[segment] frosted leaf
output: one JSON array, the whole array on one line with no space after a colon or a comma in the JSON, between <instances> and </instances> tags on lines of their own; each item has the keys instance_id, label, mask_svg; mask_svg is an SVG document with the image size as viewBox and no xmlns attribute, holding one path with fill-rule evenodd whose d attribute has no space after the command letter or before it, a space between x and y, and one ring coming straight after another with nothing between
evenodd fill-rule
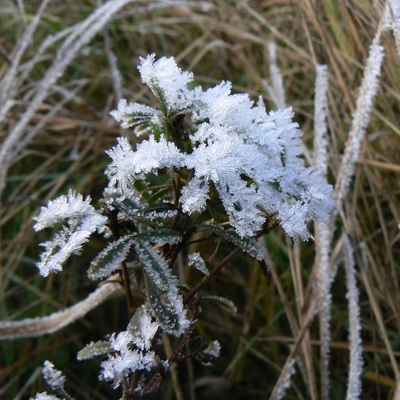
<instances>
[{"instance_id":1,"label":"frosted leaf","mask_svg":"<svg viewBox=\"0 0 400 400\"><path fill-rule=\"evenodd\" d=\"M107 354L111 351L111 347L109 342L107 341L103 341L93 342L93 341L88 344L81 350L77 353L77 358L79 361L84 360L90 359L100 355Z\"/></svg>"},{"instance_id":2,"label":"frosted leaf","mask_svg":"<svg viewBox=\"0 0 400 400\"><path fill-rule=\"evenodd\" d=\"M121 191L131 190L135 180L146 174L152 173L157 174L158 170L165 167L172 168L180 168L183 164L184 155L178 150L174 143L166 141L165 137L161 136L157 142L152 134L148 140L142 142L137 146L137 150L134 152L126 138L118 138L118 143L115 147L105 152L112 158L112 162L108 167L106 173L110 181L109 187L115 187Z\"/></svg>"},{"instance_id":3,"label":"frosted leaf","mask_svg":"<svg viewBox=\"0 0 400 400\"><path fill-rule=\"evenodd\" d=\"M37 231L53 226L66 220L73 226L83 218L90 216L98 216L99 218L92 221L94 225L105 223L105 217L99 216L91 204L90 205L91 199L89 196L84 200L82 195L75 192L70 189L67 195L63 195L56 199L49 201L47 207L41 207L41 210L38 216L33 219L37 221L33 228Z\"/></svg>"},{"instance_id":4,"label":"frosted leaf","mask_svg":"<svg viewBox=\"0 0 400 400\"><path fill-rule=\"evenodd\" d=\"M117 389L126 377L131 373L138 370L149 370L156 365L155 354L153 351L149 351L149 345L156 331L153 327L149 330L145 320L139 327L148 329L144 332L138 332L134 334L129 331L123 331L117 334L113 333L110 338L110 347L116 353L108 354L108 359L101 363L102 370L98 379L109 381L113 381L113 387ZM146 318L145 314L142 314L142 318ZM137 340L140 336L141 341Z\"/></svg>"},{"instance_id":5,"label":"frosted leaf","mask_svg":"<svg viewBox=\"0 0 400 400\"><path fill-rule=\"evenodd\" d=\"M98 279L105 278L111 275L115 270L119 269L121 264L127 257L129 251L133 244L133 235L127 235L122 237L116 241L111 243L101 252L98 255L91 263L88 271L88 275L90 279Z\"/></svg>"},{"instance_id":6,"label":"frosted leaf","mask_svg":"<svg viewBox=\"0 0 400 400\"><path fill-rule=\"evenodd\" d=\"M226 298L219 296L202 296L202 300L210 301L215 302L221 305L225 308L232 314L236 314L237 312L237 308L234 303L230 300Z\"/></svg>"},{"instance_id":7,"label":"frosted leaf","mask_svg":"<svg viewBox=\"0 0 400 400\"><path fill-rule=\"evenodd\" d=\"M140 58L141 62L138 68L141 76L142 82L149 86L153 93L161 103L161 108L166 107L165 114L184 110L188 108L192 105L193 97L193 92L186 87L193 81L193 74L188 72L183 72L177 65L174 58L169 58L163 57L156 61L153 53L145 58Z\"/></svg>"},{"instance_id":8,"label":"frosted leaf","mask_svg":"<svg viewBox=\"0 0 400 400\"><path fill-rule=\"evenodd\" d=\"M182 297L179 293L177 285L177 278L173 275L160 251L152 248L147 243L137 240L134 245L140 260L143 264L145 269L145 282L147 303L147 307L152 316L155 318L163 330L176 336L183 334L192 322L187 318L187 312L184 307Z\"/></svg>"},{"instance_id":9,"label":"frosted leaf","mask_svg":"<svg viewBox=\"0 0 400 400\"><path fill-rule=\"evenodd\" d=\"M167 202L163 202L161 203L157 203L150 206L146 207L140 215L144 219L150 221L160 219L173 218L178 212L178 207L171 203Z\"/></svg>"},{"instance_id":10,"label":"frosted leaf","mask_svg":"<svg viewBox=\"0 0 400 400\"><path fill-rule=\"evenodd\" d=\"M197 352L196 357L203 365L208 366L213 366L219 356L221 347L219 342L216 340L214 341L210 342L207 348L203 349L198 353Z\"/></svg>"},{"instance_id":11,"label":"frosted leaf","mask_svg":"<svg viewBox=\"0 0 400 400\"><path fill-rule=\"evenodd\" d=\"M163 127L163 117L160 111L148 106L135 103L131 103L128 105L126 99L121 99L118 103L117 109L110 112L110 115L114 117L116 121L120 123L122 128L126 129L132 127L136 127L135 132L138 136L142 135L150 130L152 125L161 131ZM137 129L141 127L144 129Z\"/></svg>"},{"instance_id":12,"label":"frosted leaf","mask_svg":"<svg viewBox=\"0 0 400 400\"><path fill-rule=\"evenodd\" d=\"M158 322L153 322L151 317L144 306L137 309L128 326L128 330L132 336L132 340L136 347L137 347L141 350L150 350L151 343L159 327Z\"/></svg>"},{"instance_id":13,"label":"frosted leaf","mask_svg":"<svg viewBox=\"0 0 400 400\"><path fill-rule=\"evenodd\" d=\"M124 214L128 218L134 217L138 215L142 209L145 209L148 205L147 203L139 193L134 189L128 189L123 192L115 188L111 187L107 187L103 192L103 198L104 202L109 210L113 210L117 209Z\"/></svg>"},{"instance_id":14,"label":"frosted leaf","mask_svg":"<svg viewBox=\"0 0 400 400\"><path fill-rule=\"evenodd\" d=\"M169 268L165 259L160 251L151 247L150 245L143 241L137 240L134 244L135 249L141 262L143 263L145 270L152 280L157 287L164 291L169 291L172 287L176 287L177 283L177 279L172 273Z\"/></svg>"},{"instance_id":15,"label":"frosted leaf","mask_svg":"<svg viewBox=\"0 0 400 400\"><path fill-rule=\"evenodd\" d=\"M210 342L207 348L203 352L207 354L211 355L216 358L218 358L220 353L221 347L220 343L216 340L211 342Z\"/></svg>"},{"instance_id":16,"label":"frosted leaf","mask_svg":"<svg viewBox=\"0 0 400 400\"><path fill-rule=\"evenodd\" d=\"M54 364L46 360L44 363L44 366L42 371L43 377L47 383L53 390L58 391L64 391L65 377L66 376L63 376L62 372L54 368Z\"/></svg>"},{"instance_id":17,"label":"frosted leaf","mask_svg":"<svg viewBox=\"0 0 400 400\"><path fill-rule=\"evenodd\" d=\"M209 275L209 272L206 266L204 259L201 257L200 253L196 252L197 253L193 253L189 254L188 259L188 265L195 268L201 272L205 275Z\"/></svg>"},{"instance_id":18,"label":"frosted leaf","mask_svg":"<svg viewBox=\"0 0 400 400\"><path fill-rule=\"evenodd\" d=\"M163 228L148 232L145 232L138 234L138 238L147 241L151 243L166 244L164 243L173 244L177 244L181 242L182 238L181 234L176 231L168 229L161 229Z\"/></svg>"},{"instance_id":19,"label":"frosted leaf","mask_svg":"<svg viewBox=\"0 0 400 400\"><path fill-rule=\"evenodd\" d=\"M243 250L258 260L262 260L264 257L264 249L257 240L251 237L241 237L236 230L230 228L226 229L220 226L209 224L203 226L205 230L215 234L219 237L232 243L239 247Z\"/></svg>"},{"instance_id":20,"label":"frosted leaf","mask_svg":"<svg viewBox=\"0 0 400 400\"><path fill-rule=\"evenodd\" d=\"M41 254L41 261L36 264L42 276L47 276L52 271L56 272L62 270L62 266L69 257L73 254L79 254L83 244L87 242L91 234L104 227L107 221L106 217L99 214L90 204L90 197L83 201L83 196L70 190L67 196L62 196L55 200L49 202L47 207L42 207L40 213L35 219L37 222L34 227L37 231L61 222L67 221L69 227L63 226L58 234L55 234L54 239L46 242L41 245L45 248L45 252Z\"/></svg>"},{"instance_id":21,"label":"frosted leaf","mask_svg":"<svg viewBox=\"0 0 400 400\"><path fill-rule=\"evenodd\" d=\"M50 395L46 393L48 392L44 392L40 393L37 393L33 399L32 397L29 399L34 400L60 400L60 398L53 395Z\"/></svg>"}]
</instances>

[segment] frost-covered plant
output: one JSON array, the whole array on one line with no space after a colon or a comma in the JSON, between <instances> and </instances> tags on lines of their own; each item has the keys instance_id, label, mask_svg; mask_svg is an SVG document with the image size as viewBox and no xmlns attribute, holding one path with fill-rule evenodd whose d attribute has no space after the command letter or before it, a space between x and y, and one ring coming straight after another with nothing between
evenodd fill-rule
<instances>
[{"instance_id":1,"label":"frost-covered plant","mask_svg":"<svg viewBox=\"0 0 400 400\"><path fill-rule=\"evenodd\" d=\"M106 152L112 160L105 173L109 180L98 209L91 206L91 200L71 191L43 207L36 220L36 231L61 223L60 231L53 240L43 244L46 250L37 266L43 276L60 271L71 254L79 253L91 235L97 232L109 237L109 243L90 264L87 276L93 280L107 279L117 272L126 295L130 318L127 329L112 334L108 340L89 343L78 355L79 360L105 355L99 378L111 382L114 388L121 387L126 397L138 398L159 389L160 367L164 370L181 357L182 349L193 333L198 304L200 288L225 264L221 263L210 271L200 252L189 252L189 246L194 234L200 233L206 238L216 237L228 241L259 260L263 260L263 251L256 239L279 224L293 238L308 239L311 235L306 224L311 220L326 220L333 205L331 185L326 184L321 171L305 166L302 156L301 131L292 120L293 111L289 108L267 113L261 98L255 103L245 94L232 94L230 81L205 90L198 86L193 88L193 74L180 70L173 58L162 58L156 61L154 54L142 59L139 68L143 83L149 87L158 102L157 107L119 100L118 108L110 114L125 128L131 128L140 141L134 148L126 137L119 138L117 145ZM200 271L206 277L191 288L179 281L174 272L178 260ZM169 357L164 356L156 344L162 333L180 337L179 345ZM198 349L196 356L207 364L215 361L220 351L220 344L214 341ZM144 303L135 307L132 298L132 289L144 293ZM222 303L229 304L225 299L213 295L213 301L220 299Z\"/></svg>"}]
</instances>

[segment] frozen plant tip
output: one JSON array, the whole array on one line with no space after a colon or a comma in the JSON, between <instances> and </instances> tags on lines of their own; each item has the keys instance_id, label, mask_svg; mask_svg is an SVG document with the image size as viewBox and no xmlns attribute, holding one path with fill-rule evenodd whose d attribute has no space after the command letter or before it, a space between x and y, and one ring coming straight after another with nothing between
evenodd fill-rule
<instances>
[{"instance_id":1,"label":"frozen plant tip","mask_svg":"<svg viewBox=\"0 0 400 400\"><path fill-rule=\"evenodd\" d=\"M99 214L95 210L90 204L90 198L83 200L83 196L70 190L67 196L62 196L55 200L49 202L47 207L42 207L39 215L35 219L37 221L33 228L37 231L67 221L68 226L63 225L60 231L53 240L41 244L47 251L42 254L40 263L37 265L42 275L46 276L53 271L61 271L63 263L73 254L77 254L81 251L82 245L88 241L91 234L102 227L106 224L107 218Z\"/></svg>"},{"instance_id":2,"label":"frozen plant tip","mask_svg":"<svg viewBox=\"0 0 400 400\"><path fill-rule=\"evenodd\" d=\"M42 373L44 378L49 385L53 390L64 390L65 378L59 370L55 369L54 364L48 361L45 361L44 366Z\"/></svg>"},{"instance_id":3,"label":"frozen plant tip","mask_svg":"<svg viewBox=\"0 0 400 400\"><path fill-rule=\"evenodd\" d=\"M164 168L175 170L183 168L190 172L186 184L181 188L180 199L181 209L189 215L203 211L210 196L210 184L215 187L232 225L240 236L254 236L262 230L268 215L275 215L290 237L299 236L306 240L310 235L306 225L310 219L326 220L333 203L331 197L332 187L324 182L322 174L310 167L306 167L302 159L301 132L292 119L293 114L290 108L267 113L261 99L255 105L246 94L231 94L231 82L223 82L214 87L204 91L201 87L189 88L194 76L179 69L173 58L162 58L156 61L153 54L141 60L139 68L143 82L147 84L159 102L162 113L135 103L129 104L123 99L117 109L111 113L124 127L132 126L137 135L141 135L144 128L150 132L149 138L142 141L134 152L126 139L120 139L119 144L108 152L113 161L107 171L111 187L123 191L148 174L157 174ZM185 119L190 120L191 125L178 131L173 129L184 124Z\"/></svg>"}]
</instances>

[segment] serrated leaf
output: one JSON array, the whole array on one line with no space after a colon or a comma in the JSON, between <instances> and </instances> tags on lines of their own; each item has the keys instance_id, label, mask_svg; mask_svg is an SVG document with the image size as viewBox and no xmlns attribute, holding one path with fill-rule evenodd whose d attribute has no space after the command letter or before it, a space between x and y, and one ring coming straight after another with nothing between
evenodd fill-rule
<instances>
[{"instance_id":1,"label":"serrated leaf","mask_svg":"<svg viewBox=\"0 0 400 400\"><path fill-rule=\"evenodd\" d=\"M201 272L205 275L209 275L209 272L207 268L204 260L201 256L200 253L196 252L197 253L193 253L189 254L188 259L188 265L194 268L195 268Z\"/></svg>"},{"instance_id":2,"label":"serrated leaf","mask_svg":"<svg viewBox=\"0 0 400 400\"><path fill-rule=\"evenodd\" d=\"M183 301L178 291L178 283L177 278L173 275L168 266L166 261L160 251L154 249L144 241L138 239L133 243L138 256L144 267L144 279L147 302L147 306L151 314L157 321L161 327L166 332L179 336L190 326L190 322L187 318L186 311L183 306Z\"/></svg>"},{"instance_id":3,"label":"serrated leaf","mask_svg":"<svg viewBox=\"0 0 400 400\"><path fill-rule=\"evenodd\" d=\"M141 233L137 235L137 238L152 243L161 243L176 244L181 241L182 237L180 233L171 229L160 229L154 231Z\"/></svg>"},{"instance_id":4,"label":"serrated leaf","mask_svg":"<svg viewBox=\"0 0 400 400\"><path fill-rule=\"evenodd\" d=\"M182 298L177 294L177 289L169 291L161 289L154 283L149 274L145 273L144 275L145 287L147 302L147 306L150 312L164 331L178 336L182 334L189 325L189 322L186 318L186 312L183 308Z\"/></svg>"},{"instance_id":5,"label":"serrated leaf","mask_svg":"<svg viewBox=\"0 0 400 400\"><path fill-rule=\"evenodd\" d=\"M99 341L95 342L92 342L86 345L83 349L78 352L77 357L78 361L84 360L91 359L97 356L110 353L112 350L111 346L109 341Z\"/></svg>"},{"instance_id":6,"label":"serrated leaf","mask_svg":"<svg viewBox=\"0 0 400 400\"><path fill-rule=\"evenodd\" d=\"M135 249L138 255L140 260L143 264L146 272L157 287L163 290L168 290L171 285L176 284L176 279L169 270L166 261L162 255L158 250L154 249L147 243L137 238L134 243Z\"/></svg>"},{"instance_id":7,"label":"serrated leaf","mask_svg":"<svg viewBox=\"0 0 400 400\"><path fill-rule=\"evenodd\" d=\"M232 228L225 229L219 226L213 225L204 225L200 226L207 231L217 235L241 248L241 249L249 254L253 257L260 261L264 259L264 251L262 247L255 238L247 237L242 237Z\"/></svg>"},{"instance_id":8,"label":"serrated leaf","mask_svg":"<svg viewBox=\"0 0 400 400\"><path fill-rule=\"evenodd\" d=\"M115 200L116 205L120 210L124 212L129 216L135 216L140 212L141 208L141 206L136 202L129 198L125 197L124 199L119 198Z\"/></svg>"},{"instance_id":9,"label":"serrated leaf","mask_svg":"<svg viewBox=\"0 0 400 400\"><path fill-rule=\"evenodd\" d=\"M100 253L98 255L91 263L88 271L88 275L90 279L99 279L104 278L109 276L116 270L120 267L121 262L125 261L126 258L130 249L133 244L134 235L126 235L118 240L111 243Z\"/></svg>"}]
</instances>

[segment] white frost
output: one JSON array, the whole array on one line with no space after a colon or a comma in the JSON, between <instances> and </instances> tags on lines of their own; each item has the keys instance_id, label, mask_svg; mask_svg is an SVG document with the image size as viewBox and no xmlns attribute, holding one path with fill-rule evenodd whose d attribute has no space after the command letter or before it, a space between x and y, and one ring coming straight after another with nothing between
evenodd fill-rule
<instances>
[{"instance_id":1,"label":"white frost","mask_svg":"<svg viewBox=\"0 0 400 400\"><path fill-rule=\"evenodd\" d=\"M292 120L294 112L289 108L267 113L261 99L255 104L247 94L231 94L231 82L225 82L204 91L199 86L190 91L187 86L193 79L192 73L181 72L173 58L162 58L156 61L153 54L141 61L139 68L142 78L165 107L161 106L165 121L173 115L189 114L192 124L190 132L191 152L184 151L155 128L150 129L156 133L138 145L136 151L132 150L126 139L119 139L119 144L108 152L113 161L107 172L111 186L122 190L131 188L136 179L142 178L147 174L156 174L163 168L177 169L184 168L193 172L189 181L182 189L180 201L183 211L189 214L203 211L210 196L210 181L214 184L232 225L242 237L253 236L262 229L268 214L273 214L280 220L283 227L290 236L310 237L306 222L313 219L325 220L334 205L331 195L332 187L325 183L323 175L313 168L304 166L301 138L302 132ZM128 120L139 106L123 102L114 116L120 121Z\"/></svg>"},{"instance_id":2,"label":"white frost","mask_svg":"<svg viewBox=\"0 0 400 400\"><path fill-rule=\"evenodd\" d=\"M105 226L107 218L98 213L90 204L91 199L88 196L84 201L81 194L77 194L70 190L66 196L64 195L48 203L47 207L42 207L38 216L34 219L38 222L33 226L36 231L67 221L67 226L62 226L60 232L55 235L53 240L45 242L41 245L45 248L45 252L41 254L41 261L36 264L42 276L47 276L51 272L61 271L63 263L73 254L79 254L83 244L87 242L91 234Z\"/></svg>"}]
</instances>

